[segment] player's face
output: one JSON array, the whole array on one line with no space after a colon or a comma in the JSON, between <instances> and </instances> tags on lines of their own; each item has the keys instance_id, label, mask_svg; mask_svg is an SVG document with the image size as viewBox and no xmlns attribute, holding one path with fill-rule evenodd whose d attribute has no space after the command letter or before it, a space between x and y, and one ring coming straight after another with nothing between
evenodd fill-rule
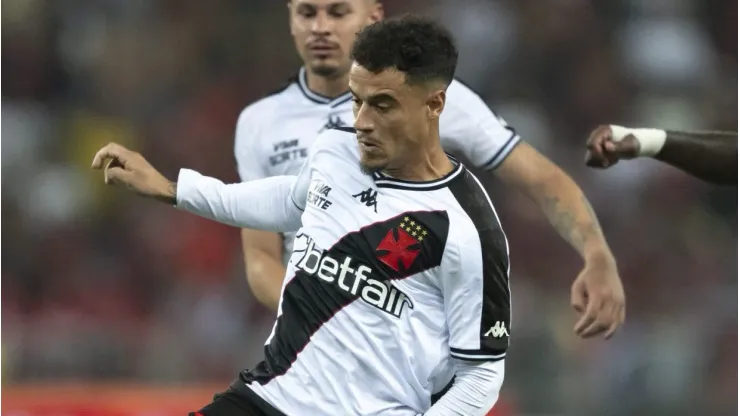
<instances>
[{"instance_id":1,"label":"player's face","mask_svg":"<svg viewBox=\"0 0 740 416\"><path fill-rule=\"evenodd\" d=\"M349 71L349 86L353 96L353 109L361 157L362 168L367 172L379 170L404 170L404 166L410 162L418 160L419 148L427 145L431 139L435 119L438 119L444 105L444 89L432 91L424 85L412 85L408 84L404 73L393 69L385 70L379 73L374 73L354 63Z\"/></svg>"},{"instance_id":2,"label":"player's face","mask_svg":"<svg viewBox=\"0 0 740 416\"><path fill-rule=\"evenodd\" d=\"M373 0L293 0L289 2L291 34L294 38L296 47L304 63L309 70L317 75L329 77L346 74L351 64L349 53L357 33L366 26L382 18L382 9L379 3Z\"/></svg>"}]
</instances>

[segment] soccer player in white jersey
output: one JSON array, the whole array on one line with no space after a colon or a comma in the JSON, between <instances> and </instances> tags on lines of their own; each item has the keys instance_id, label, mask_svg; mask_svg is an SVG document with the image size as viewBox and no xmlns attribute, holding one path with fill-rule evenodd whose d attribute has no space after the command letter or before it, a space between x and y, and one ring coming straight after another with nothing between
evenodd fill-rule
<instances>
[{"instance_id":1,"label":"soccer player in white jersey","mask_svg":"<svg viewBox=\"0 0 740 416\"><path fill-rule=\"evenodd\" d=\"M454 74L458 54L449 32L427 19L408 17L374 24L362 30L352 48L353 63L348 83L353 96L354 128L326 129L309 148L304 166L297 176L277 176L231 185L182 169L176 183L169 182L139 155L114 144L99 150L92 167L100 169L112 158L105 171L106 182L125 185L134 191L175 205L184 210L231 225L277 231L298 230L283 287L277 320L265 348L265 360L250 370L244 370L230 388L194 415L378 415L391 416L484 415L496 401L504 376L504 364L511 328L508 244L489 196L479 182L464 166L446 154L441 146L439 121L446 106L446 93ZM441 387L438 383L451 366L455 371L455 384L432 406L430 395Z\"/></svg>"},{"instance_id":2,"label":"soccer player in white jersey","mask_svg":"<svg viewBox=\"0 0 740 416\"><path fill-rule=\"evenodd\" d=\"M383 17L382 3L375 0L290 0L288 4L291 31L298 51L304 63L297 78L280 91L248 106L239 117L236 130L235 153L241 180L246 181L279 175L293 175L298 173L317 134L331 127L351 126L353 122L351 95L347 87L350 65L349 51L358 31ZM446 91L445 110L440 119L440 137L445 150L464 157L477 167L493 173L505 183L525 193L539 206L557 232L574 247L584 260L584 268L572 285L571 302L580 317L573 330L580 336L587 337L602 334L608 338L624 319L624 296L615 261L604 239L592 209L582 192L569 176L519 137L515 131L493 113L479 96L454 79ZM242 230L248 282L256 298L271 309L277 310L294 233L278 233L255 230Z\"/></svg>"}]
</instances>

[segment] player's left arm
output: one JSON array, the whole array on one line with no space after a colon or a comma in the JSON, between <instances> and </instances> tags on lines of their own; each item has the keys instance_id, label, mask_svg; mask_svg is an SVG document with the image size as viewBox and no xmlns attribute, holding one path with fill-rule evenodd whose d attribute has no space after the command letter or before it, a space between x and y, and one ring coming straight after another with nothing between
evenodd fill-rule
<instances>
[{"instance_id":1,"label":"player's left arm","mask_svg":"<svg viewBox=\"0 0 740 416\"><path fill-rule=\"evenodd\" d=\"M579 336L588 337L603 333L609 338L624 319L624 294L614 258L605 239L598 221L590 204L578 185L561 169L527 143L523 142L517 132L502 119L496 116L476 94L458 83L453 83L448 90L448 98L440 123L440 134L447 148L457 150L478 168L492 172L504 182L521 191L536 203L554 228L584 259L585 267L572 286L571 301L573 307L583 315L576 325L575 331Z\"/></svg>"},{"instance_id":2,"label":"player's left arm","mask_svg":"<svg viewBox=\"0 0 740 416\"><path fill-rule=\"evenodd\" d=\"M560 168L527 143L520 143L493 173L505 183L521 191L533 200L540 208L556 231L577 251L586 262L614 262L613 258L596 216L588 200L577 184Z\"/></svg>"},{"instance_id":3,"label":"player's left arm","mask_svg":"<svg viewBox=\"0 0 740 416\"><path fill-rule=\"evenodd\" d=\"M625 295L614 258L604 236L597 218L588 200L578 185L560 168L528 144L522 142L510 152L497 169L494 174L505 183L521 191L535 202L545 215L555 230L577 251L584 261L584 268L572 286L571 303L575 310L583 315L573 330L580 336L587 338L601 333L608 339L624 321L625 313Z\"/></svg>"},{"instance_id":4,"label":"player's left arm","mask_svg":"<svg viewBox=\"0 0 740 416\"><path fill-rule=\"evenodd\" d=\"M461 153L474 165L481 170L493 172L501 180L523 192L537 203L559 234L574 247L585 260L614 260L602 233L594 212L581 190L567 174L528 144L522 141L518 133L501 118L494 114L483 100L471 90L455 81L448 90L448 97L440 122L440 135L445 148Z\"/></svg>"}]
</instances>

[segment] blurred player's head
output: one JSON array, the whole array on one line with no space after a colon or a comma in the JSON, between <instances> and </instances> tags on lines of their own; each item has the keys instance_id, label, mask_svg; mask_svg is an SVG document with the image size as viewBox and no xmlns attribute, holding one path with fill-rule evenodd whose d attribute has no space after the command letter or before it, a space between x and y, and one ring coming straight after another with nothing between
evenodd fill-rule
<instances>
[{"instance_id":1,"label":"blurred player's head","mask_svg":"<svg viewBox=\"0 0 740 416\"><path fill-rule=\"evenodd\" d=\"M358 32L368 25L380 20L383 16L383 10L379 1L375 0L289 0L290 21L291 33L293 37L298 51L307 69L314 74L324 77L337 77L345 75L349 69L351 64L349 52Z\"/></svg>"},{"instance_id":2,"label":"blurred player's head","mask_svg":"<svg viewBox=\"0 0 740 416\"><path fill-rule=\"evenodd\" d=\"M352 49L353 62L349 75L349 86L353 95L355 122L361 153L361 162L365 170L400 169L424 154L424 150L439 145L439 119L445 103L447 88L453 79L456 66L458 53L451 35L445 28L430 20L413 16L377 22L360 32Z\"/></svg>"}]
</instances>

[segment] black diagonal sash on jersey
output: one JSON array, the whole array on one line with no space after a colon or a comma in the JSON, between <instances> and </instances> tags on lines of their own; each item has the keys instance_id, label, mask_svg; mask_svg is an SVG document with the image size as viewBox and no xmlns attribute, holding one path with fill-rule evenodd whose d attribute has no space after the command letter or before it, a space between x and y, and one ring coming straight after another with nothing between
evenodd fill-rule
<instances>
[{"instance_id":1,"label":"black diagonal sash on jersey","mask_svg":"<svg viewBox=\"0 0 740 416\"><path fill-rule=\"evenodd\" d=\"M366 277L382 282L393 291L391 281L405 278L440 265L449 229L449 219L445 211L416 211L402 214L387 220L369 225L346 235L323 254L339 261L351 257L350 267L356 271L362 266L372 270ZM282 315L278 318L273 338L265 348L265 360L249 371L242 373L241 378L248 383L256 381L263 385L276 377L286 373L299 354L308 344L312 335L344 307L357 300L361 296L339 288L335 282L331 283L299 268L294 278L287 284L283 294ZM378 313L393 312L390 307L380 307Z\"/></svg>"}]
</instances>

